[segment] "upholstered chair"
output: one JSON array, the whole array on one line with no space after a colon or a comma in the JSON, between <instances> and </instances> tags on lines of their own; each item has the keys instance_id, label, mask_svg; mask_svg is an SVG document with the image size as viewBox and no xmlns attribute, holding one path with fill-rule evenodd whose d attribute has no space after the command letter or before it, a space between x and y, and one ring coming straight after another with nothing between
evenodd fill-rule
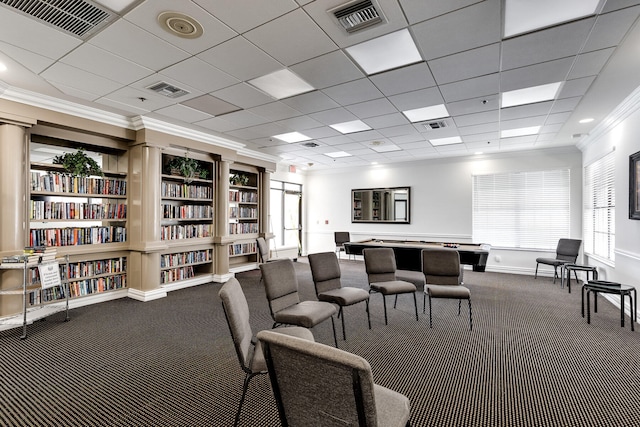
<instances>
[{"instance_id":1,"label":"upholstered chair","mask_svg":"<svg viewBox=\"0 0 640 427\"><path fill-rule=\"evenodd\" d=\"M254 376L268 373L260 342L256 340L251 329L249 308L240 284L235 278L231 278L220 288L219 295L240 365L245 374L241 399L236 414L234 425L238 423L241 413L242 406L245 399L249 383ZM292 335L308 341L313 341L314 337L308 329L300 327L278 328L277 333Z\"/></svg>"},{"instance_id":2,"label":"upholstered chair","mask_svg":"<svg viewBox=\"0 0 640 427\"><path fill-rule=\"evenodd\" d=\"M344 312L344 307L356 304L361 302L365 302L369 329L371 329L370 315L369 310L369 293L364 289L353 287L343 287L341 283L341 271L337 256L334 252L324 252L322 253L309 254L308 257L315 289L319 301L325 301L335 304L339 307L338 316L342 320L343 339L346 339Z\"/></svg>"},{"instance_id":3,"label":"upholstered chair","mask_svg":"<svg viewBox=\"0 0 640 427\"><path fill-rule=\"evenodd\" d=\"M576 262L581 246L582 240L578 239L572 239L560 238L556 250L556 258L550 258L540 257L536 259L536 268L534 278L537 278L539 264L550 265L554 267L554 273L553 284L558 276L558 268L565 264L574 263Z\"/></svg>"},{"instance_id":4,"label":"upholstered chair","mask_svg":"<svg viewBox=\"0 0 640 427\"><path fill-rule=\"evenodd\" d=\"M391 295L395 295L394 308L396 308L397 302L397 298L399 294L412 294L414 300L416 321L418 318L417 302L415 293L417 288L413 283L396 279L396 264L394 252L392 248L368 248L363 250L366 271L370 288L370 292L377 292L382 294L385 317L385 324L388 324L386 300L386 296Z\"/></svg>"},{"instance_id":5,"label":"upholstered chair","mask_svg":"<svg viewBox=\"0 0 640 427\"><path fill-rule=\"evenodd\" d=\"M398 427L409 426L411 412L409 399L402 394L374 383L371 367L367 360L357 355L316 342L308 342L298 338L275 334L271 331L262 331L257 335L262 344L281 423L284 426L322 427L331 426L359 426Z\"/></svg>"},{"instance_id":6,"label":"upholstered chair","mask_svg":"<svg viewBox=\"0 0 640 427\"><path fill-rule=\"evenodd\" d=\"M422 259L422 269L425 279L425 283L423 301L423 313L426 309L426 299L428 296L429 306L429 319L430 329L432 326L432 299L437 298L454 299L458 299L458 315L460 315L461 307L461 303L463 299L468 301L469 313L469 321L470 331L472 328L472 317L471 294L469 289L462 285L462 270L458 251L452 249L442 248L426 248L421 251Z\"/></svg>"}]
</instances>

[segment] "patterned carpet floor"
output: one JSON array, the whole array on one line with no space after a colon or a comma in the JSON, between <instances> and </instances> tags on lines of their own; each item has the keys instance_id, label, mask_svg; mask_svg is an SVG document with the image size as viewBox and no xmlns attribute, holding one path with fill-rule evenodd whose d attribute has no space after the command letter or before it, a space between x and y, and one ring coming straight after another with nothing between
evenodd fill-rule
<instances>
[{"instance_id":1,"label":"patterned carpet floor","mask_svg":"<svg viewBox=\"0 0 640 427\"><path fill-rule=\"evenodd\" d=\"M408 396L412 404L412 426L640 426L640 407L636 398L640 385L640 332L630 332L628 317L625 328L620 328L620 310L600 297L599 309L589 325L580 313L580 291L574 284L571 295L547 278L465 271L465 283L472 291L473 331L469 331L466 304L458 317L456 300L434 300L432 330L422 309L422 287L418 293L420 320L415 321L411 296L400 296L396 310L389 304L389 324L385 326L381 295L371 295L372 330L368 329L363 304L346 308L347 340L338 339L340 348L361 355L370 362L376 382ZM209 284L172 292L166 298L145 303L124 299L71 310L71 322L67 323L62 312L29 327L27 340L19 340L21 328L0 332L0 426L231 426L245 379L237 360L217 293L221 284ZM280 426L267 376L258 376L251 381L240 421L241 426ZM272 327L259 270L237 274L249 301L254 331ZM363 263L342 259L343 285L367 288ZM303 299L315 298L308 264L303 257L295 264ZM332 345L330 322L312 329L317 341ZM419 275L411 273L406 278L420 282Z\"/></svg>"}]
</instances>

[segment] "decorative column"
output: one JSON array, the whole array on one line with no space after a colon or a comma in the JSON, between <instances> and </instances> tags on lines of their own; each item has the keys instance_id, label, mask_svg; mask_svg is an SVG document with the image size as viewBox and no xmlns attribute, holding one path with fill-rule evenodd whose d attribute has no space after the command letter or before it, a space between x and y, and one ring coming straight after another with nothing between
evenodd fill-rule
<instances>
[{"instance_id":1,"label":"decorative column","mask_svg":"<svg viewBox=\"0 0 640 427\"><path fill-rule=\"evenodd\" d=\"M260 196L259 212L260 218L259 223L260 235L267 239L274 238L273 232L270 228L270 180L271 172L265 171L261 173L259 197Z\"/></svg>"},{"instance_id":2,"label":"decorative column","mask_svg":"<svg viewBox=\"0 0 640 427\"><path fill-rule=\"evenodd\" d=\"M229 245L231 241L229 234L229 226L228 222L229 210L229 185L230 161L222 160L218 162L216 182L217 186L215 209L215 230L216 234L215 245L215 252L214 281L219 282L224 282L234 276L229 271Z\"/></svg>"}]
</instances>

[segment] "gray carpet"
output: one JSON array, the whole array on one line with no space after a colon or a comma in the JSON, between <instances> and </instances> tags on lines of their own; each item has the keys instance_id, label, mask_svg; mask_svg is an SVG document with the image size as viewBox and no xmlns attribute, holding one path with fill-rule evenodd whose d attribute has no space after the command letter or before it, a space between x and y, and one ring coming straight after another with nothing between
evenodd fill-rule
<instances>
[{"instance_id":1,"label":"gray carpet","mask_svg":"<svg viewBox=\"0 0 640 427\"><path fill-rule=\"evenodd\" d=\"M422 315L422 292L418 293L420 320L415 322L412 297L400 296L397 310L389 309L389 325L385 325L380 294L371 295L372 330L368 330L363 304L346 308L347 341L338 340L341 348L363 356L372 364L375 382L408 395L412 404L412 426L631 426L640 424L640 409L636 397L640 383L640 332L631 332L628 323L621 329L618 310L602 298L590 325L580 316L580 293L576 285L571 294L545 278L467 271L464 282L472 289L474 331L469 331L466 305L458 318L456 300L435 300L432 330L428 326L428 314ZM62 313L30 326L27 339L21 342L19 329L0 332L0 426L232 426L244 375L240 370L217 294L220 284L212 284L171 292L167 298L144 303L126 299L71 310L71 322L64 323ZM252 379L241 418L242 426L279 426L277 413L266 375ZM237 275L249 300L254 330L272 327L258 270ZM367 287L362 262L341 260L344 285ZM314 298L309 266L303 258L295 264L304 298ZM312 330L318 342L333 343L329 321Z\"/></svg>"}]
</instances>

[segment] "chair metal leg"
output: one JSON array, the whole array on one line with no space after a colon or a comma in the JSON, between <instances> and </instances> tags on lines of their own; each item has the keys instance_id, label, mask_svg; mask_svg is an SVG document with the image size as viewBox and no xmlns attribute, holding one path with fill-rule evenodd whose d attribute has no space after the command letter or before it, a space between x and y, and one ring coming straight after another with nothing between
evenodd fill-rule
<instances>
[{"instance_id":1,"label":"chair metal leg","mask_svg":"<svg viewBox=\"0 0 640 427\"><path fill-rule=\"evenodd\" d=\"M345 322L344 317L344 313L343 308L341 305L338 314L339 319L341 316L342 323L343 335L343 339L346 340Z\"/></svg>"},{"instance_id":2,"label":"chair metal leg","mask_svg":"<svg viewBox=\"0 0 640 427\"><path fill-rule=\"evenodd\" d=\"M432 304L431 297L429 294L429 320L430 328L432 328Z\"/></svg>"},{"instance_id":3,"label":"chair metal leg","mask_svg":"<svg viewBox=\"0 0 640 427\"><path fill-rule=\"evenodd\" d=\"M534 274L534 279L537 279L537 275L539 263L537 263L536 265L535 276Z\"/></svg>"},{"instance_id":4,"label":"chair metal leg","mask_svg":"<svg viewBox=\"0 0 640 427\"><path fill-rule=\"evenodd\" d=\"M385 325L389 324L388 323L387 316L386 297L385 294L384 296L383 294L383 302L385 318Z\"/></svg>"},{"instance_id":5,"label":"chair metal leg","mask_svg":"<svg viewBox=\"0 0 640 427\"><path fill-rule=\"evenodd\" d=\"M416 318L417 322L419 320L418 315L417 300L415 292L411 293L413 294L414 303Z\"/></svg>"},{"instance_id":6,"label":"chair metal leg","mask_svg":"<svg viewBox=\"0 0 640 427\"><path fill-rule=\"evenodd\" d=\"M472 330L472 312L471 299L469 298L468 302L469 310L469 314L470 330Z\"/></svg>"},{"instance_id":7,"label":"chair metal leg","mask_svg":"<svg viewBox=\"0 0 640 427\"><path fill-rule=\"evenodd\" d=\"M459 316L460 316L461 310L461 299L459 299L458 315Z\"/></svg>"},{"instance_id":8,"label":"chair metal leg","mask_svg":"<svg viewBox=\"0 0 640 427\"><path fill-rule=\"evenodd\" d=\"M370 330L371 328L370 314L369 305L369 300L367 300L365 301L366 305L366 310L368 321L368 326Z\"/></svg>"},{"instance_id":9,"label":"chair metal leg","mask_svg":"<svg viewBox=\"0 0 640 427\"><path fill-rule=\"evenodd\" d=\"M334 339L335 347L338 348L337 336L336 335L335 324L334 320L333 315L331 317L332 327Z\"/></svg>"},{"instance_id":10,"label":"chair metal leg","mask_svg":"<svg viewBox=\"0 0 640 427\"><path fill-rule=\"evenodd\" d=\"M427 292L423 292L423 314L426 313L426 302Z\"/></svg>"},{"instance_id":11,"label":"chair metal leg","mask_svg":"<svg viewBox=\"0 0 640 427\"><path fill-rule=\"evenodd\" d=\"M248 388L249 383L251 379L255 376L261 374L259 373L247 373L244 380L242 394L241 398L236 414L234 424L234 426L237 426L240 418L241 411L246 395Z\"/></svg>"},{"instance_id":12,"label":"chair metal leg","mask_svg":"<svg viewBox=\"0 0 640 427\"><path fill-rule=\"evenodd\" d=\"M395 295L394 305L394 309L396 309L397 304L398 294Z\"/></svg>"}]
</instances>

